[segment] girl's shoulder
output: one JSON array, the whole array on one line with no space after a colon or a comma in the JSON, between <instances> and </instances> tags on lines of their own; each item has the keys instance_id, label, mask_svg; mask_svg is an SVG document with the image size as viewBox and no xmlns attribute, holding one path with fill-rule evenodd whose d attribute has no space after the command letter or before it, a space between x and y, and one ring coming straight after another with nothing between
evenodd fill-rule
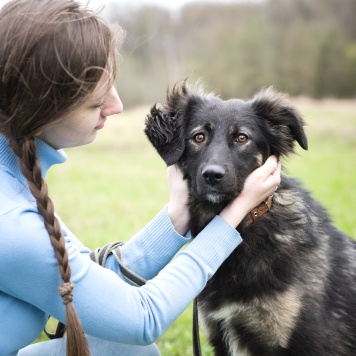
<instances>
[{"instance_id":1,"label":"girl's shoulder","mask_svg":"<svg viewBox=\"0 0 356 356\"><path fill-rule=\"evenodd\" d=\"M27 208L36 207L35 199L30 192L28 187L25 182L21 180L0 164L0 217L6 214L19 207L25 207Z\"/></svg>"}]
</instances>

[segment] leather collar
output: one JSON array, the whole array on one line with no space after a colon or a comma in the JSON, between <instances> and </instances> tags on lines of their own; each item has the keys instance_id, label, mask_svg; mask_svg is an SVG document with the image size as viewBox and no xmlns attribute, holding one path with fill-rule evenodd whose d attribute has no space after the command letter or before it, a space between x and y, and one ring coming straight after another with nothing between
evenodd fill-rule
<instances>
[{"instance_id":1,"label":"leather collar","mask_svg":"<svg viewBox=\"0 0 356 356\"><path fill-rule=\"evenodd\" d=\"M267 212L269 211L272 205L273 195L270 195L266 200L262 202L248 213L243 224L244 228L245 227L249 225Z\"/></svg>"}]
</instances>

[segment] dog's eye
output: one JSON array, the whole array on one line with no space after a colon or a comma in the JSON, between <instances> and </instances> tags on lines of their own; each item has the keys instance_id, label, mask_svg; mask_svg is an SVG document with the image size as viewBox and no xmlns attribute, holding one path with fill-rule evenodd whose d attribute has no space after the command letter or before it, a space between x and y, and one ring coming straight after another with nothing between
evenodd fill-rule
<instances>
[{"instance_id":1,"label":"dog's eye","mask_svg":"<svg viewBox=\"0 0 356 356\"><path fill-rule=\"evenodd\" d=\"M205 135L201 133L198 133L200 134L196 134L194 137L194 139L197 143L201 143L205 141Z\"/></svg>"},{"instance_id":2,"label":"dog's eye","mask_svg":"<svg viewBox=\"0 0 356 356\"><path fill-rule=\"evenodd\" d=\"M245 143L248 139L248 137L244 134L239 134L237 137L236 141L240 143Z\"/></svg>"}]
</instances>

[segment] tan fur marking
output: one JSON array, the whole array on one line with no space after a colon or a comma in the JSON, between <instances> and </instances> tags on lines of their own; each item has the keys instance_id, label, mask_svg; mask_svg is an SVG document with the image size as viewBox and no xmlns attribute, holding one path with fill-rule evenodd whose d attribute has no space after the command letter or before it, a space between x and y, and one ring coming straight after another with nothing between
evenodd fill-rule
<instances>
[{"instance_id":1,"label":"tan fur marking","mask_svg":"<svg viewBox=\"0 0 356 356\"><path fill-rule=\"evenodd\" d=\"M263 164L263 157L261 153L260 153L256 156L257 162L260 166L261 165Z\"/></svg>"},{"instance_id":2,"label":"tan fur marking","mask_svg":"<svg viewBox=\"0 0 356 356\"><path fill-rule=\"evenodd\" d=\"M274 197L274 201L279 204L285 206L291 205L295 202L296 198L295 194L294 194L290 191L285 191L281 192L278 192L278 194L275 194Z\"/></svg>"},{"instance_id":3,"label":"tan fur marking","mask_svg":"<svg viewBox=\"0 0 356 356\"><path fill-rule=\"evenodd\" d=\"M301 306L300 296L296 287L292 287L288 291L273 298L256 299L249 304L230 304L219 310L215 313L211 313L208 317L214 320L222 322L221 324L224 330L226 344L230 346L231 355L240 355L242 351L244 355L248 355L248 351L239 349L238 336L233 333L229 327L234 319L241 320L245 326L255 333L266 343L275 346L287 347L291 335L299 314Z\"/></svg>"}]
</instances>

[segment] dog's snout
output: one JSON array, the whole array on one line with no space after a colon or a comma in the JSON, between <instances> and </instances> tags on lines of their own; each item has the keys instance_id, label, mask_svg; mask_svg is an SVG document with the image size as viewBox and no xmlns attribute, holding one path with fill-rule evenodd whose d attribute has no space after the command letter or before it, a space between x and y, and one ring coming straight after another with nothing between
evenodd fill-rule
<instances>
[{"instance_id":1,"label":"dog's snout","mask_svg":"<svg viewBox=\"0 0 356 356\"><path fill-rule=\"evenodd\" d=\"M203 169L202 174L203 177L206 182L207 183L213 185L217 183L222 180L225 175L225 171L224 168L219 165L209 165Z\"/></svg>"}]
</instances>

